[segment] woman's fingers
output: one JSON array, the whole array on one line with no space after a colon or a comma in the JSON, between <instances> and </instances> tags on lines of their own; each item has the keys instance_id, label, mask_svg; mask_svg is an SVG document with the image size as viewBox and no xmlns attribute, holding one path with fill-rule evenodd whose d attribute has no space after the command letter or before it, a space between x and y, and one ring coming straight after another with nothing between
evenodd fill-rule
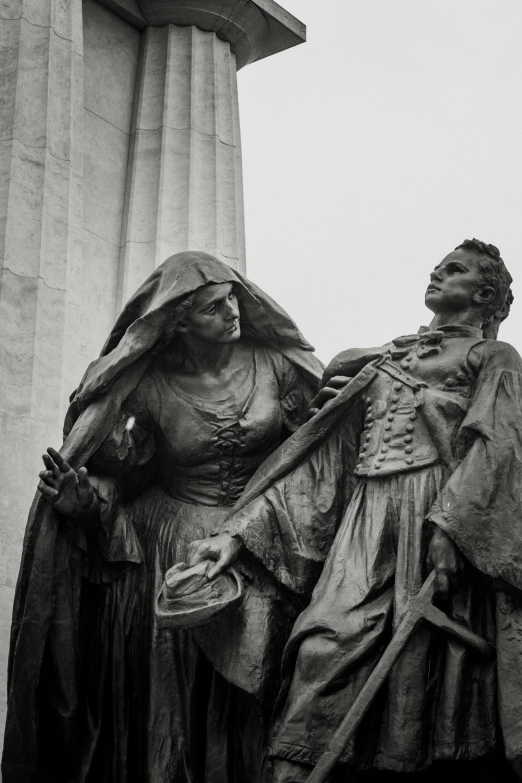
<instances>
[{"instance_id":1,"label":"woman's fingers","mask_svg":"<svg viewBox=\"0 0 522 783\"><path fill-rule=\"evenodd\" d=\"M79 469L77 476L77 491L83 495L92 493L92 488L89 480L87 468L83 467Z\"/></svg>"},{"instance_id":2,"label":"woman's fingers","mask_svg":"<svg viewBox=\"0 0 522 783\"><path fill-rule=\"evenodd\" d=\"M56 465L62 473L74 472L72 468L56 450L50 447L46 450Z\"/></svg>"},{"instance_id":3,"label":"woman's fingers","mask_svg":"<svg viewBox=\"0 0 522 783\"><path fill-rule=\"evenodd\" d=\"M78 470L77 479L76 491L79 502L84 507L89 505L93 502L94 496L94 492L89 480L87 468L83 467Z\"/></svg>"},{"instance_id":4,"label":"woman's fingers","mask_svg":"<svg viewBox=\"0 0 522 783\"><path fill-rule=\"evenodd\" d=\"M58 491L42 481L40 481L38 485L38 489L41 493L43 495L49 500L53 502L57 499L59 495Z\"/></svg>"},{"instance_id":5,"label":"woman's fingers","mask_svg":"<svg viewBox=\"0 0 522 783\"><path fill-rule=\"evenodd\" d=\"M43 462L48 471L52 473L56 481L63 480L64 476L68 475L69 478L76 477L76 473L57 451L51 447L47 449L47 454L42 455Z\"/></svg>"},{"instance_id":6,"label":"woman's fingers","mask_svg":"<svg viewBox=\"0 0 522 783\"><path fill-rule=\"evenodd\" d=\"M227 533L223 533L212 537L213 538L195 541L188 547L188 565L192 566L204 560L212 560L216 561L207 574L208 579L212 579L231 564L238 555L242 545L239 540Z\"/></svg>"},{"instance_id":7,"label":"woman's fingers","mask_svg":"<svg viewBox=\"0 0 522 783\"><path fill-rule=\"evenodd\" d=\"M83 486L87 485L90 486L90 484L88 476L88 471L86 467L81 467L78 471L78 475L79 483L83 485Z\"/></svg>"},{"instance_id":8,"label":"woman's fingers","mask_svg":"<svg viewBox=\"0 0 522 783\"><path fill-rule=\"evenodd\" d=\"M215 577L219 575L229 564L229 560L224 551L221 551L220 556L216 563L210 568L207 574L208 581L210 581Z\"/></svg>"},{"instance_id":9,"label":"woman's fingers","mask_svg":"<svg viewBox=\"0 0 522 783\"><path fill-rule=\"evenodd\" d=\"M209 569L207 576L209 580L213 579L232 564L237 558L242 546L242 544L239 539L228 534L222 534L220 545L215 548L214 553L217 563Z\"/></svg>"},{"instance_id":10,"label":"woman's fingers","mask_svg":"<svg viewBox=\"0 0 522 783\"><path fill-rule=\"evenodd\" d=\"M42 455L42 459L47 470L47 471L51 472L56 479L60 478L62 474L60 470L52 458L47 454Z\"/></svg>"},{"instance_id":11,"label":"woman's fingers","mask_svg":"<svg viewBox=\"0 0 522 783\"><path fill-rule=\"evenodd\" d=\"M203 560L207 559L208 554L209 550L209 546L207 542L199 540L191 543L188 548L188 566L190 567L195 565Z\"/></svg>"},{"instance_id":12,"label":"woman's fingers","mask_svg":"<svg viewBox=\"0 0 522 783\"><path fill-rule=\"evenodd\" d=\"M52 488L55 483L55 478L53 472L50 470L44 470L39 473L40 480Z\"/></svg>"}]
</instances>

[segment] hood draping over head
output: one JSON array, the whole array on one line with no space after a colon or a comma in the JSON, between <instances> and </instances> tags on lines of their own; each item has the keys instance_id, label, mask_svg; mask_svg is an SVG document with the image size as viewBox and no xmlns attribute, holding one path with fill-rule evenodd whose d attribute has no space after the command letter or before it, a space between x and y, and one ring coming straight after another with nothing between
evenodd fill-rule
<instances>
[{"instance_id":1,"label":"hood draping over head","mask_svg":"<svg viewBox=\"0 0 522 783\"><path fill-rule=\"evenodd\" d=\"M234 283L239 302L242 333L278 348L311 375L321 377L321 364L312 356L303 356L302 351L312 354L313 348L303 337L296 325L283 309L258 287L238 272L209 254L197 250L177 253L160 265L131 298L121 313L102 350L100 358L90 364L77 390L71 398L71 407L67 418L70 425L84 408L108 389L122 373L147 355L152 359L154 349L172 326L173 314L176 302L206 284Z\"/></svg>"},{"instance_id":2,"label":"hood draping over head","mask_svg":"<svg viewBox=\"0 0 522 783\"><path fill-rule=\"evenodd\" d=\"M82 560L68 525L61 524L59 513L38 493L28 519L22 564L15 597L9 666L8 711L2 774L11 781L37 779L41 760L41 715L52 716L53 741L62 757L75 758L79 697L77 676L80 652L78 637L80 597L83 583ZM61 449L62 454L76 469L87 464L114 426L124 401L139 382L155 354L175 330L174 308L179 299L208 283L233 282L238 295L243 332L278 349L304 373L304 381L315 387L322 375L322 366L288 315L261 290L223 263L203 252L184 252L171 257L156 270L126 305L97 360L90 365L77 392L73 396L65 426L67 438ZM37 697L45 666L45 711L41 709L42 700ZM59 694L59 704L46 701L50 692ZM123 570L136 560L121 562Z\"/></svg>"}]
</instances>

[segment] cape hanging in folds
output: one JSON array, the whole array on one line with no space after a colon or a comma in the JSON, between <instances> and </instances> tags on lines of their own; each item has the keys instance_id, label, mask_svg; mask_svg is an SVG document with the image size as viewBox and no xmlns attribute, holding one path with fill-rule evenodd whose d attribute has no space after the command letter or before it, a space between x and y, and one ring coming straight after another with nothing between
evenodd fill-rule
<instances>
[{"instance_id":1,"label":"cape hanging in folds","mask_svg":"<svg viewBox=\"0 0 522 783\"><path fill-rule=\"evenodd\" d=\"M522 523L522 358L509 344L484 339L479 373L467 413L456 432L444 434L456 452L457 464L426 517L445 530L473 566L491 581L496 590L496 630L498 697L500 724L507 758L522 767ZM372 380L378 368L378 348L367 351L346 351L325 371L325 375L358 373L331 402L280 446L255 473L224 525L231 534L239 535L247 549L280 581L295 591L310 591L314 585L310 578L315 565L324 559L322 542L318 537L315 517L321 521L321 533L332 542L340 509L333 503L329 504L337 513L320 515L315 498L321 488L324 499L330 479L321 465L321 451L334 473L336 461L330 458L331 443L342 424L344 440L351 435L346 425L361 393ZM433 433L442 425L437 406L430 403L430 394L425 393L418 409ZM300 502L299 492L306 495L306 503ZM350 452L354 451L355 437L350 444ZM349 497L343 499L346 508Z\"/></svg>"},{"instance_id":2,"label":"cape hanging in folds","mask_svg":"<svg viewBox=\"0 0 522 783\"><path fill-rule=\"evenodd\" d=\"M14 604L8 672L8 708L2 767L5 783L30 783L44 780L45 758L59 753L64 760L74 758L77 740L78 670L81 654L79 638L79 614L83 575L82 556L73 543L70 528L73 523L63 519L38 492L29 515ZM107 437L125 400L140 381L166 332L171 331L175 305L184 296L209 283L234 282L240 306L242 331L250 337L279 349L304 374L304 381L316 386L324 369L290 317L258 287L223 263L203 252L185 252L169 258L153 273L127 304L117 321L98 359L89 366L77 391L73 394L64 429L66 439L60 452L77 469L88 462ZM46 737L53 740L43 748L40 727L46 725ZM130 564L114 564L125 568Z\"/></svg>"}]
</instances>

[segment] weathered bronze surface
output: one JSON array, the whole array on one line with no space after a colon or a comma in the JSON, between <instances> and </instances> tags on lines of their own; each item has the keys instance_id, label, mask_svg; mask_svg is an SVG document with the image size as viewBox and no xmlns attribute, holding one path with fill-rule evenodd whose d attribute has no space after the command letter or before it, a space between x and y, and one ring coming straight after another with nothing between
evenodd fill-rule
<instances>
[{"instance_id":1,"label":"weathered bronze surface","mask_svg":"<svg viewBox=\"0 0 522 783\"><path fill-rule=\"evenodd\" d=\"M166 627L155 619L154 606L166 570L184 558L192 540L216 530L262 460L305 420L308 403L316 391L322 367L288 315L252 283L206 253L180 253L163 263L128 303L110 335L99 360L92 363L72 399L65 427L66 438L60 453L49 449L28 524L14 610L9 677L9 703L3 761L3 783L94 781L120 783L155 781L265 781L267 719L277 687L279 658L297 608L254 566L250 566L248 600L268 641L263 649L243 636L240 613L197 644L189 631ZM216 600L228 601L226 589Z\"/></svg>"},{"instance_id":2,"label":"weathered bronze surface","mask_svg":"<svg viewBox=\"0 0 522 783\"><path fill-rule=\"evenodd\" d=\"M520 771L522 724L522 527L522 359L511 346L496 340L499 323L509 313L511 279L496 248L474 240L465 242L434 268L425 301L435 316L429 327L375 349L349 349L331 361L323 379L351 378L338 395L268 458L253 477L217 539L192 546L192 562L209 555L223 568L247 550L287 589L312 599L295 623L283 657L283 683L273 724L271 747L275 783L305 783L346 719L349 730L323 767L323 772L333 766L331 780L425 780L449 770L489 782L509 780ZM426 608L436 622L423 623L388 660L409 621L416 598L427 577L435 583L439 607ZM479 653L475 646L497 649L496 659ZM320 770L310 780L323 780Z\"/></svg>"},{"instance_id":3,"label":"weathered bronze surface","mask_svg":"<svg viewBox=\"0 0 522 783\"><path fill-rule=\"evenodd\" d=\"M361 723L368 709L376 697L410 638L422 621L426 621L443 630L465 645L472 647L483 655L492 658L495 654L494 646L448 617L439 609L433 605L437 572L432 571L417 595L412 599L408 610L392 639L384 651L378 663L366 681L332 739L327 750L322 756L308 779L308 783L326 783L330 774L334 769L348 743Z\"/></svg>"},{"instance_id":4,"label":"weathered bronze surface","mask_svg":"<svg viewBox=\"0 0 522 783\"><path fill-rule=\"evenodd\" d=\"M292 320L254 285L205 253L180 254L165 262L130 301L72 399L61 453L49 449L29 521L13 619L8 719L3 767L5 783L41 781L172 781L178 783L340 783L348 780L425 783L456 772L484 783L505 783L522 778L522 358L496 337L511 304L510 277L496 248L472 239L452 252L433 270L425 301L435 317L429 326L377 348L344 350L324 371L323 388L314 398L321 369ZM267 765L269 717L274 707L270 741L271 771Z\"/></svg>"}]
</instances>

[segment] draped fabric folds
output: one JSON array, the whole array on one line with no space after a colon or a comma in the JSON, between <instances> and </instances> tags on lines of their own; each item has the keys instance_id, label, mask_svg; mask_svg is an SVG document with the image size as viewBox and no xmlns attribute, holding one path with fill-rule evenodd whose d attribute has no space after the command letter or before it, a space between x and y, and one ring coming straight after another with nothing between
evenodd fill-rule
<instances>
[{"instance_id":1,"label":"draped fabric folds","mask_svg":"<svg viewBox=\"0 0 522 783\"><path fill-rule=\"evenodd\" d=\"M474 350L476 377L467 409L456 423L445 416L437 390L423 389L418 397L416 409L442 449L443 479L439 474L427 508L419 506L420 521L426 518L446 531L472 565L479 585L474 591L494 610L487 629L498 649L495 676L497 680L498 718L506 755L512 762L522 759L522 419L522 361L516 350L504 343L482 339ZM359 561L353 543L347 548L334 536L346 537L356 523L352 504L363 504L352 494L357 481L351 476L362 426L359 403L390 346L368 351L345 351L327 369L324 376L355 375L339 396L274 452L252 479L225 528L242 539L247 549L279 580L293 590L306 592L313 588L327 554L349 581L348 568L371 569L369 544L361 548ZM325 613L342 599L324 573L316 587L311 608L297 622L285 654L285 672L288 694L297 648L315 622L315 633L339 641L339 629L329 631ZM311 764L318 759L316 751L303 749L298 759L295 743L289 756L279 742L274 749L277 756ZM308 729L289 715L285 737L291 734L306 747ZM420 761L405 758L398 770L416 769ZM358 526L358 535L371 536L368 524ZM345 600L358 603L352 583ZM468 737L470 745L484 737ZM315 637L315 649L318 654L319 637ZM484 721L495 720L484 712ZM333 656L331 666L342 659ZM479 580L485 578L482 594ZM385 520L383 531L392 523Z\"/></svg>"},{"instance_id":2,"label":"draped fabric folds","mask_svg":"<svg viewBox=\"0 0 522 783\"><path fill-rule=\"evenodd\" d=\"M128 431L121 423L130 412L129 401L152 372L151 367L167 348L173 351L170 358L175 363L176 304L201 286L211 283L233 282L239 301L242 331L262 367L252 387L262 397L268 381L275 384L275 400L285 396L285 376L301 386L303 393L288 404L296 424L303 420L307 402L316 388L323 368L291 319L277 304L247 279L204 252L187 252L171 257L154 272L123 310L98 360L91 364L71 401L65 424L66 439L60 452L76 469L83 465L104 467L94 482L102 510L99 525L86 527L62 517L37 493L29 515L14 605L8 678L8 709L2 768L4 783L32 783L88 780L97 734L104 728L98 719L107 709L102 691L87 715L82 706L86 687L85 678L103 651L99 644L93 654L93 638L105 646L120 645L132 660L136 634L143 630L136 602L144 590L151 590L151 558L175 532L164 527L166 507L149 499L144 507L131 500L129 514L125 507L125 483L136 493L150 481L147 436L131 449L135 467L121 483L121 463L129 452ZM132 734L126 737L127 751L114 738L114 760L104 762L104 775L95 779L112 783L147 779L126 757L129 746L145 757L139 746L143 739ZM104 676L112 698L119 688L130 689L116 663ZM189 770L167 772L161 763L149 780L191 779ZM140 709L128 701L120 703L121 715L117 716L118 700L113 698L113 719L125 727L129 709ZM104 605L91 601L89 595L104 584ZM272 427L283 427L281 416L276 406L272 413ZM209 508L209 518L218 524L225 517L222 508L217 515ZM148 532L152 508L159 524ZM180 521L186 511L183 501L176 511ZM102 640L96 634L101 622L105 630ZM153 567L159 569L173 565L157 561ZM123 615L134 611L131 627ZM118 601L118 593L125 589L125 602ZM220 717L214 714L214 727L220 727ZM139 437L139 421L134 436ZM202 678L210 676L206 668Z\"/></svg>"}]
</instances>

